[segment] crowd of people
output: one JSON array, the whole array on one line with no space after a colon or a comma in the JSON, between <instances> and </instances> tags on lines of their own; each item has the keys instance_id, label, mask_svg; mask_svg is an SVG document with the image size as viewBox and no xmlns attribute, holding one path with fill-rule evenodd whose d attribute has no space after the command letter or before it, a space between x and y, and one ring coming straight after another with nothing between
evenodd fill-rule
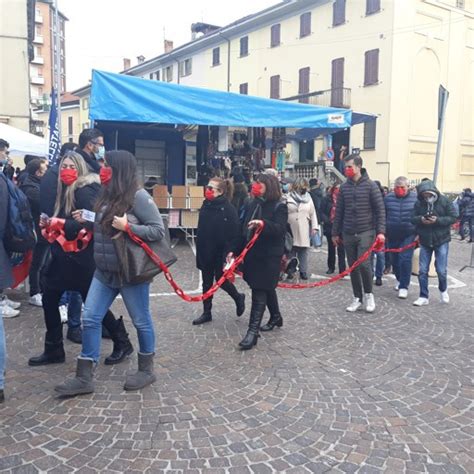
<instances>
[{"instance_id":1,"label":"crowd of people","mask_svg":"<svg viewBox=\"0 0 474 474\"><path fill-rule=\"evenodd\" d=\"M139 275L132 279L121 242L131 233L150 243L166 240L166 232L160 212L150 195L138 182L136 158L127 151L105 151L102 133L96 129L86 129L81 133L78 145L68 143L62 147L59 162L51 166L39 157L25 157L26 170L12 174L8 162L8 143L0 139L0 163L5 173L0 180L0 397L3 401L5 353L3 318L18 316L20 304L9 299L3 291L13 285L11 254L6 251L9 226L9 181L14 180L27 198L37 237L29 273L30 304L43 308L45 327L44 348L42 353L29 359L30 366L64 363L63 322L68 322L67 339L82 345L74 377L54 388L61 397L94 392L94 368L99 361L101 338L108 335L113 341L113 352L105 360L105 364L118 364L134 351L122 318L117 319L110 309L117 295L121 295L137 333L139 349L137 372L126 376L124 390L138 390L154 382L155 330L150 310L149 295L152 277ZM327 241L327 275L337 272L342 273L368 251L375 239L389 249L403 247L419 241L419 297L412 303L417 306L429 304L428 271L434 253L441 301L448 304L447 265L451 226L457 218L453 204L426 178L413 191L405 177L398 177L390 193L369 177L359 154L344 157L345 182L325 189L316 179L297 178L293 181L282 179L273 168L256 175L249 185L237 169L231 178L211 177L205 187L205 196L199 215L196 245L196 266L202 273L203 293L207 292L244 248L259 228L261 233L240 267L243 278L252 291L247 333L238 345L241 350L249 350L257 344L261 332L284 326L276 289L281 279L307 281L310 277L309 252L312 245L319 245L323 234ZM379 255L366 259L350 273L353 297L345 311L375 312L374 281L374 261L385 257L382 250ZM401 300L408 297L414 248L392 254L389 262L397 279L396 289ZM238 318L246 312L246 296L229 279L221 287L233 300ZM191 323L200 326L212 321L212 296L203 301L203 313ZM465 191L465 217L472 223L472 193ZM267 308L270 316L265 325L261 322ZM375 271L375 284L381 284L381 275ZM382 272L388 264L383 259Z\"/></svg>"}]
</instances>

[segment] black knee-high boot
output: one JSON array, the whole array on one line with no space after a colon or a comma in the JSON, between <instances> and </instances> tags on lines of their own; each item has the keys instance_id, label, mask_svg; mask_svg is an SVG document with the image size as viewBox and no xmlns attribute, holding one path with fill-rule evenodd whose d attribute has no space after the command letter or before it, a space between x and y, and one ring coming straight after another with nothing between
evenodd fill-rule
<instances>
[{"instance_id":1,"label":"black knee-high boot","mask_svg":"<svg viewBox=\"0 0 474 474\"><path fill-rule=\"evenodd\" d=\"M252 304L250 316L249 325L246 336L244 338L239 344L240 348L243 350L248 350L257 344L258 339L259 335L259 330L260 326L266 306L266 295L264 292L260 292L256 293L255 290L252 295Z\"/></svg>"},{"instance_id":2,"label":"black knee-high boot","mask_svg":"<svg viewBox=\"0 0 474 474\"><path fill-rule=\"evenodd\" d=\"M269 310L270 314L270 318L268 322L259 329L264 332L273 330L274 326L282 327L283 321L279 308L277 295L276 290L272 290L267 293L267 306Z\"/></svg>"}]
</instances>

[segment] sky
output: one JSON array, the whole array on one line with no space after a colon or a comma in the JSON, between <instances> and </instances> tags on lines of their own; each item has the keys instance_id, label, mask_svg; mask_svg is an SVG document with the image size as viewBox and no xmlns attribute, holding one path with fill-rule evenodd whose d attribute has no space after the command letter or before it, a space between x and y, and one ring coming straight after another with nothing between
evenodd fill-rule
<instances>
[{"instance_id":1,"label":"sky","mask_svg":"<svg viewBox=\"0 0 474 474\"><path fill-rule=\"evenodd\" d=\"M131 59L132 66L137 64L137 56L143 55L148 60L163 53L163 38L174 41L176 47L191 40L191 24L201 21L215 25L223 26L249 14L257 12L277 3L279 0L240 0L233 2L222 0L191 0L185 1L137 0L58 0L60 10L69 20L66 24L66 85L68 92L88 84L93 68L114 72L123 71L123 58Z\"/></svg>"}]
</instances>

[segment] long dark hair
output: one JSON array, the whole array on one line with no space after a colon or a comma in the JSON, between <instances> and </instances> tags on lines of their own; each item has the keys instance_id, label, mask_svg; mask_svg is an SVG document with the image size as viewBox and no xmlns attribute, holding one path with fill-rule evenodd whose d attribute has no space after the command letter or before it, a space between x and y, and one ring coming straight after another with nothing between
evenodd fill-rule
<instances>
[{"instance_id":1,"label":"long dark hair","mask_svg":"<svg viewBox=\"0 0 474 474\"><path fill-rule=\"evenodd\" d=\"M97 212L103 212L101 223L102 232L107 235L112 235L115 231L112 227L112 223L114 216L122 216L133 207L135 195L139 188L137 176L137 165L135 156L127 151L121 150L107 152L104 157L106 165L112 169L112 178L107 186L103 186L95 207Z\"/></svg>"},{"instance_id":2,"label":"long dark hair","mask_svg":"<svg viewBox=\"0 0 474 474\"><path fill-rule=\"evenodd\" d=\"M281 197L281 191L278 179L274 176L265 173L261 173L256 177L256 181L264 184L266 188L265 194L264 198L268 201L278 201Z\"/></svg>"}]
</instances>

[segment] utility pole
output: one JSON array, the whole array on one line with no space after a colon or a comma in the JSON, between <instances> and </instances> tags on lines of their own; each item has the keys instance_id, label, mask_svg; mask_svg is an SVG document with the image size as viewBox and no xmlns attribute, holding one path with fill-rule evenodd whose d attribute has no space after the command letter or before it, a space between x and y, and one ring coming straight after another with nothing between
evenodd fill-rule
<instances>
[{"instance_id":1,"label":"utility pole","mask_svg":"<svg viewBox=\"0 0 474 474\"><path fill-rule=\"evenodd\" d=\"M448 100L449 96L449 91L441 85L439 86L438 105L438 138L436 152L435 163L433 177L433 181L436 187L438 177L440 157L441 152L442 140L444 125L445 114Z\"/></svg>"},{"instance_id":2,"label":"utility pole","mask_svg":"<svg viewBox=\"0 0 474 474\"><path fill-rule=\"evenodd\" d=\"M61 74L61 50L60 31L60 27L58 5L58 0L54 0L54 16L55 32L54 36L55 52L54 56L55 70L55 74L56 92L58 125L57 125L59 133L60 141L62 136L61 127L61 91L62 87Z\"/></svg>"}]
</instances>

